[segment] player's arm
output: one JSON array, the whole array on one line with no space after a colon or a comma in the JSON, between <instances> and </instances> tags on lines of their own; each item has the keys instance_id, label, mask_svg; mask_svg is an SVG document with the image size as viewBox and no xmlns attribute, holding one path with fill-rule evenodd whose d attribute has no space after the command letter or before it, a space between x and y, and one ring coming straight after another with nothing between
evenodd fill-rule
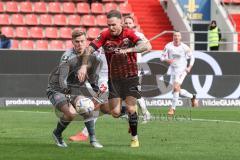
<instances>
[{"instance_id":1,"label":"player's arm","mask_svg":"<svg viewBox=\"0 0 240 160\"><path fill-rule=\"evenodd\" d=\"M138 41L137 41L136 45L133 47L125 49L121 49L117 51L117 52L121 54L132 53L142 53L148 51L148 47L149 47L144 41L140 40Z\"/></svg>"},{"instance_id":2,"label":"player's arm","mask_svg":"<svg viewBox=\"0 0 240 160\"><path fill-rule=\"evenodd\" d=\"M89 68L88 81L90 84L92 88L96 93L99 92L99 86L96 84L98 84L100 69L101 71L102 63L103 63L101 59L98 57L94 55L92 56L91 56L89 60L91 61L90 64L91 62L91 67Z\"/></svg>"},{"instance_id":3,"label":"player's arm","mask_svg":"<svg viewBox=\"0 0 240 160\"><path fill-rule=\"evenodd\" d=\"M172 64L175 60L170 58L169 55L169 51L168 46L165 46L165 47L162 54L161 53L160 60L169 64Z\"/></svg>"},{"instance_id":4,"label":"player's arm","mask_svg":"<svg viewBox=\"0 0 240 160\"><path fill-rule=\"evenodd\" d=\"M140 37L144 42L145 44L146 42L147 50L148 51L142 52L142 54L148 52L152 49L152 46L150 42L144 35L143 33L141 37Z\"/></svg>"},{"instance_id":5,"label":"player's arm","mask_svg":"<svg viewBox=\"0 0 240 160\"><path fill-rule=\"evenodd\" d=\"M195 58L191 49L187 46L186 48L186 52L187 56L190 60L187 69L186 67L186 71L188 74L191 70L194 64L195 60Z\"/></svg>"},{"instance_id":6,"label":"player's arm","mask_svg":"<svg viewBox=\"0 0 240 160\"><path fill-rule=\"evenodd\" d=\"M84 56L82 61L82 65L78 72L78 78L80 82L83 82L85 79L85 77L87 73L87 67L89 56L99 48L106 42L106 32L102 32L96 39L92 41L85 51Z\"/></svg>"},{"instance_id":7,"label":"player's arm","mask_svg":"<svg viewBox=\"0 0 240 160\"><path fill-rule=\"evenodd\" d=\"M66 60L62 60L59 66L59 84L61 89L63 93L68 94L70 93L70 90L68 89L67 82L68 75L70 68L69 62L68 60L64 61Z\"/></svg>"},{"instance_id":8,"label":"player's arm","mask_svg":"<svg viewBox=\"0 0 240 160\"><path fill-rule=\"evenodd\" d=\"M87 50L86 48L83 54L82 60L82 64L79 70L78 71L78 78L80 82L83 82L85 79L87 72L88 63L89 57L95 50L92 46L88 46L90 47L87 47Z\"/></svg>"}]
</instances>

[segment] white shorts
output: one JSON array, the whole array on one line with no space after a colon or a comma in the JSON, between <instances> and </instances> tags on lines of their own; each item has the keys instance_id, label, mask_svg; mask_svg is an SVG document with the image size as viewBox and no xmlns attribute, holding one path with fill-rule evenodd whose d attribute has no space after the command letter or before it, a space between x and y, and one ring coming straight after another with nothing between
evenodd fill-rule
<instances>
[{"instance_id":1,"label":"white shorts","mask_svg":"<svg viewBox=\"0 0 240 160\"><path fill-rule=\"evenodd\" d=\"M176 68L172 67L168 68L170 69L170 73L171 77L170 82L172 85L174 82L180 84L180 86L183 82L187 74L186 69L186 67Z\"/></svg>"}]
</instances>

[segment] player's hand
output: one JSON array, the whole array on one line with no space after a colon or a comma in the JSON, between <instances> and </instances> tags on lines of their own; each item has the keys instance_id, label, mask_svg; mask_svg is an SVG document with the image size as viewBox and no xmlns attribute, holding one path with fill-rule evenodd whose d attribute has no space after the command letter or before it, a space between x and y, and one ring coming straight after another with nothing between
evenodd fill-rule
<instances>
[{"instance_id":1,"label":"player's hand","mask_svg":"<svg viewBox=\"0 0 240 160\"><path fill-rule=\"evenodd\" d=\"M87 72L87 65L82 65L80 69L78 71L78 78L80 82L83 82L85 79Z\"/></svg>"}]
</instances>

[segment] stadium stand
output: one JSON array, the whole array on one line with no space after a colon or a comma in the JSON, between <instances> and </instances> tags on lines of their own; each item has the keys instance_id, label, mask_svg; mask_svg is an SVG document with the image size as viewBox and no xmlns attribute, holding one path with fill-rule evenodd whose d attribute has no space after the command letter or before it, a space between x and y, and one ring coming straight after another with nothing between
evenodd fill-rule
<instances>
[{"instance_id":1,"label":"stadium stand","mask_svg":"<svg viewBox=\"0 0 240 160\"><path fill-rule=\"evenodd\" d=\"M48 48L48 41L46 40L37 40L35 44L36 44L35 48L36 46L36 49L43 50L47 50Z\"/></svg>"},{"instance_id":2,"label":"stadium stand","mask_svg":"<svg viewBox=\"0 0 240 160\"><path fill-rule=\"evenodd\" d=\"M2 27L2 33L8 37L12 38L16 35L14 35L14 31L12 27Z\"/></svg>"},{"instance_id":3,"label":"stadium stand","mask_svg":"<svg viewBox=\"0 0 240 160\"><path fill-rule=\"evenodd\" d=\"M35 2L34 5L34 12L37 13L46 13L47 11L47 7L45 2Z\"/></svg>"},{"instance_id":4,"label":"stadium stand","mask_svg":"<svg viewBox=\"0 0 240 160\"><path fill-rule=\"evenodd\" d=\"M4 3L0 2L0 13L5 11L4 10L3 4Z\"/></svg>"},{"instance_id":5,"label":"stadium stand","mask_svg":"<svg viewBox=\"0 0 240 160\"><path fill-rule=\"evenodd\" d=\"M64 47L68 48L72 46L70 42L72 29L79 27L86 31L89 36L89 40L95 38L101 31L107 27L106 13L113 9L117 9L121 11L124 15L128 14L132 14L133 9L132 5L129 1L125 0L102 0L102 3L94 2L90 5L86 0L82 0L49 1L50 0L37 1L29 0L31 1L9 0L5 0L0 2L0 24L4 30L4 33L14 40L13 48L26 49L39 49L57 49L57 47L61 47L58 49L64 49ZM22 45L29 44L22 40L32 41L33 45L25 47ZM142 24L144 33L151 32ZM64 44L54 42L55 38L56 40L64 42ZM142 14L139 15L134 13L134 14L141 18ZM47 41L49 45L45 45ZM67 41L68 44L64 45ZM164 10L159 10L162 12Z\"/></svg>"},{"instance_id":6,"label":"stadium stand","mask_svg":"<svg viewBox=\"0 0 240 160\"><path fill-rule=\"evenodd\" d=\"M236 32L238 32L238 40L239 42L240 36L240 13L239 9L240 5L240 0L222 0L221 2L227 5L224 7L228 7L225 9L227 9L236 25ZM238 42L238 50L240 51L240 45Z\"/></svg>"},{"instance_id":7,"label":"stadium stand","mask_svg":"<svg viewBox=\"0 0 240 160\"><path fill-rule=\"evenodd\" d=\"M104 8L102 3L92 3L91 6L91 12L94 14L104 14L105 13Z\"/></svg>"},{"instance_id":8,"label":"stadium stand","mask_svg":"<svg viewBox=\"0 0 240 160\"><path fill-rule=\"evenodd\" d=\"M33 12L32 3L28 1L24 2L21 2L20 5L20 12L25 13L32 13Z\"/></svg>"},{"instance_id":9,"label":"stadium stand","mask_svg":"<svg viewBox=\"0 0 240 160\"><path fill-rule=\"evenodd\" d=\"M0 25L9 25L10 23L9 15L7 14L0 14Z\"/></svg>"}]
</instances>

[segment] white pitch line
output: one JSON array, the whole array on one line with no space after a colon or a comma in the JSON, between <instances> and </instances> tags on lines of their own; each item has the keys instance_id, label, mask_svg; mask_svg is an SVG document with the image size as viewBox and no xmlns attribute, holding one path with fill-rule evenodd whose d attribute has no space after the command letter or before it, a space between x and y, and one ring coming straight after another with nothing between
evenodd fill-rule
<instances>
[{"instance_id":1,"label":"white pitch line","mask_svg":"<svg viewBox=\"0 0 240 160\"><path fill-rule=\"evenodd\" d=\"M229 123L233 123L240 124L240 121L235 121L223 120L219 120L215 119L217 120L211 119L196 119L192 118L191 120L193 121L197 121L210 122L214 122ZM53 112L49 112L35 111L15 111L9 110L6 112L10 112L25 113L39 113L44 114L48 113L48 114ZM182 118L177 118L180 119Z\"/></svg>"},{"instance_id":2,"label":"white pitch line","mask_svg":"<svg viewBox=\"0 0 240 160\"><path fill-rule=\"evenodd\" d=\"M199 121L212 122L217 122L230 123L235 123L240 124L240 121L234 121L224 120L220 120L206 119L190 119L193 121Z\"/></svg>"},{"instance_id":3,"label":"white pitch line","mask_svg":"<svg viewBox=\"0 0 240 160\"><path fill-rule=\"evenodd\" d=\"M18 111L14 110L16 111L12 110L7 110L7 112L11 112L24 113L42 113L46 114L47 113L51 113L53 112L49 112L35 111Z\"/></svg>"}]
</instances>

